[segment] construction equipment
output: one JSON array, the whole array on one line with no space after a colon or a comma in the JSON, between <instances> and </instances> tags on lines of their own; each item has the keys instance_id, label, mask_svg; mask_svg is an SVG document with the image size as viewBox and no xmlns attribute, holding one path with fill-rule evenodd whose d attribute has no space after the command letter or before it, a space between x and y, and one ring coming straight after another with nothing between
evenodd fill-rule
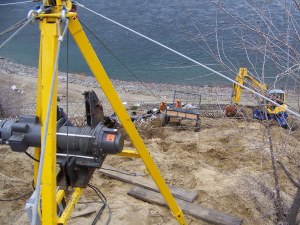
<instances>
[{"instance_id":1,"label":"construction equipment","mask_svg":"<svg viewBox=\"0 0 300 225\"><path fill-rule=\"evenodd\" d=\"M85 92L86 118L87 126L83 127L78 127L68 126L68 119L61 115L58 115L57 128L57 163L60 167L60 171L57 176L57 180L59 188L76 187L81 187L86 188L96 168L100 168L105 158L109 154L116 154L122 151L124 143L124 139L122 135L118 133L118 130L106 127L103 121L103 108L98 107L99 100L93 91ZM11 120L0 120L0 143L9 145L13 151L20 152L24 152L30 147L41 147L41 125L37 116L33 115L20 115L17 121Z\"/></svg>"},{"instance_id":2,"label":"construction equipment","mask_svg":"<svg viewBox=\"0 0 300 225\"><path fill-rule=\"evenodd\" d=\"M288 115L286 111L288 107L285 103L285 94L282 90L278 89L273 89L268 92L269 94L270 99L271 99L280 105L279 107L271 102L265 101L264 102L266 110L258 109L254 109L253 112L253 117L254 119L263 120L273 120L277 122L280 126L286 129L287 129L288 125L287 121Z\"/></svg>"},{"instance_id":3,"label":"construction equipment","mask_svg":"<svg viewBox=\"0 0 300 225\"><path fill-rule=\"evenodd\" d=\"M162 126L166 126L171 120L177 120L180 124L181 120L195 120L196 122L194 131L196 132L200 131L200 124L201 122L200 117L200 113L201 95L199 94L184 92L178 91L174 91L173 102L174 103L165 108L161 115L161 124ZM198 104L194 105L188 103L188 97L192 97L196 98L197 103ZM182 102L178 99L176 98L179 96L185 96L186 100L185 105L182 105ZM192 102L190 103L194 103L196 102Z\"/></svg>"},{"instance_id":4,"label":"construction equipment","mask_svg":"<svg viewBox=\"0 0 300 225\"><path fill-rule=\"evenodd\" d=\"M23 151L29 146L35 146L34 155L34 185L36 189L29 201L33 200L32 208L28 213L32 225L40 224L47 225L66 224L70 217L92 174L95 167L100 167L106 154L115 154L123 149L122 136L115 130L103 126L101 114L95 117L89 107L86 107L87 113L87 121L91 121L85 128L57 127L57 99L58 65L59 51L65 32L69 31L91 70L136 149L136 151L124 150L118 154L124 156L140 157L155 182L177 221L182 225L186 224L182 211L176 202L130 118L111 82L89 41L79 21L75 6L71 0L45 0L42 5L28 13L29 20L39 22L41 31L36 104L36 115L20 117L18 122L8 121L1 121L1 142L9 145L16 151ZM62 172L56 173L56 162L60 165ZM60 207L63 201L65 206ZM73 147L70 143L76 143Z\"/></svg>"},{"instance_id":5,"label":"construction equipment","mask_svg":"<svg viewBox=\"0 0 300 225\"><path fill-rule=\"evenodd\" d=\"M268 86L248 74L247 68L240 68L238 74L235 79L236 82L242 85L247 85L263 95L267 95L272 100L279 104L280 106L274 104L274 103L264 100L259 99L259 102L262 108L258 109L257 108L253 110L253 118L261 120L271 119L277 121L279 125L286 128L287 126L287 122L286 120L288 116L286 112L287 105L285 103L285 94L282 90L278 89L273 89L268 92ZM237 115L238 107L237 107L241 97L242 91L242 87L234 82L233 87L231 104L225 107L225 115L229 117L235 116Z\"/></svg>"}]
</instances>

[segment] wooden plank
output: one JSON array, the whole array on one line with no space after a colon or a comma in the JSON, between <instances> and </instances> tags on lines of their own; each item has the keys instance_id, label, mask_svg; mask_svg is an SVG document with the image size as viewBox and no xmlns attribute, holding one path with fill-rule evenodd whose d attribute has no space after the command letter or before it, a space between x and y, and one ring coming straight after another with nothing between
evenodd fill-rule
<instances>
[{"instance_id":1,"label":"wooden plank","mask_svg":"<svg viewBox=\"0 0 300 225\"><path fill-rule=\"evenodd\" d=\"M107 176L121 181L139 186L156 192L159 192L159 190L154 182L154 181L147 179L143 177L133 176L128 175L119 173L112 170L120 170L113 167L111 167L107 165L103 165L102 167L110 170L100 170L101 173ZM173 196L179 199L181 199L189 202L193 202L198 196L198 192L181 188L173 186L169 186L169 188Z\"/></svg>"},{"instance_id":2,"label":"wooden plank","mask_svg":"<svg viewBox=\"0 0 300 225\"><path fill-rule=\"evenodd\" d=\"M198 118L198 115L194 114L187 113L181 112L171 111L167 111L167 114L168 116L177 117L192 119L194 120Z\"/></svg>"},{"instance_id":3,"label":"wooden plank","mask_svg":"<svg viewBox=\"0 0 300 225\"><path fill-rule=\"evenodd\" d=\"M86 208L80 211L75 211L77 212L72 213L71 218L81 217L82 216L86 216L95 212L96 212L96 209L93 207L90 207Z\"/></svg>"},{"instance_id":4,"label":"wooden plank","mask_svg":"<svg viewBox=\"0 0 300 225\"><path fill-rule=\"evenodd\" d=\"M188 202L178 199L176 199L176 201L179 205L183 212L192 216L198 219L200 219L213 224L224 225L238 225L242 224L243 220L241 218L235 217L219 211L203 207L198 204ZM147 202L167 206L167 204L161 194L139 187L135 186L135 187L131 189L128 193L128 195Z\"/></svg>"},{"instance_id":5,"label":"wooden plank","mask_svg":"<svg viewBox=\"0 0 300 225\"><path fill-rule=\"evenodd\" d=\"M186 114L186 118L195 120L198 119L198 115L192 114Z\"/></svg>"}]
</instances>

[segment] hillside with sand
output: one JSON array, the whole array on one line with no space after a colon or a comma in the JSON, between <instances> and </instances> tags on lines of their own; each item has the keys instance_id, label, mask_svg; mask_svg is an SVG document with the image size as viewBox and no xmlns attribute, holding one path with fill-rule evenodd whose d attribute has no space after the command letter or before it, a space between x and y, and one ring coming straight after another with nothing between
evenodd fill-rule
<instances>
[{"instance_id":1,"label":"hillside with sand","mask_svg":"<svg viewBox=\"0 0 300 225\"><path fill-rule=\"evenodd\" d=\"M159 118L146 121L143 125L136 124L139 132L167 184L197 191L199 196L196 202L202 206L221 211L242 218L245 224L274 224L274 201L275 190L271 164L268 138L265 126L258 121L239 119L202 117L201 128L200 132L194 132L192 125L188 122L180 126L175 123L161 128ZM177 223L167 208L141 201L127 195L132 185L106 177L101 173L101 169L97 169L91 181L106 197L112 212L111 224L134 225L143 225L161 224L172 225ZM0 173L0 199L11 199L32 192L33 166L32 160L24 154L12 152L8 146L1 146ZM300 143L300 130L285 130L272 123L271 128L274 150L277 156L287 165L292 167L299 156L297 149ZM13 84L23 90L22 97L22 104L28 106L20 109L20 112L29 112L34 113L34 107L29 105L35 102L35 93L36 77L22 76L1 71L1 81L9 86ZM14 201L1 202L0 209L0 223L4 225L14 224L19 225L29 223L24 207L26 198ZM133 172L139 174L144 174L145 167L141 159L108 155L103 166L109 165L121 171ZM84 113L83 102L82 92L93 88L101 100L104 98L100 88L83 86L78 81L69 85L69 101L78 104L69 110L74 118ZM136 87L131 90L125 89L123 83L114 83L123 102L133 102L158 101L148 94L141 94ZM81 211L87 208L98 210L102 205L97 202L98 198L88 187L76 208L75 212ZM283 198L286 204L290 203L296 190L287 179L283 171L279 169L280 184ZM72 218L68 224L91 224L96 214L94 212L83 216ZM66 101L65 84L61 81L57 95L61 97L60 106L64 108ZM188 225L208 224L185 214ZM108 211L105 210L97 224L104 224L108 217ZM133 148L132 144L126 136L125 147ZM134 87L135 83L129 84ZM106 103L106 107L110 110Z\"/></svg>"}]
</instances>

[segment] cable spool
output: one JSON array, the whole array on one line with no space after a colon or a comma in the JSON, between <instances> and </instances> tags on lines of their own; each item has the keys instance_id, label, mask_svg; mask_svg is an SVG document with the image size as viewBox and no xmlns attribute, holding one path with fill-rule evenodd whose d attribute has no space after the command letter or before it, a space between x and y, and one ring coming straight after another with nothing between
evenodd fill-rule
<instances>
[{"instance_id":1,"label":"cable spool","mask_svg":"<svg viewBox=\"0 0 300 225\"><path fill-rule=\"evenodd\" d=\"M116 154L122 151L124 144L124 139L122 135L118 133L118 130L105 127L99 123L95 128L89 126L83 127L70 127L64 126L57 129L57 142L58 152L63 153L67 153L67 149L71 154L80 155L94 156L95 159L108 154ZM20 116L17 122L10 120L0 121L0 141L4 144L9 144L13 151L24 152L30 147L41 147L41 127L36 117L34 116Z\"/></svg>"},{"instance_id":2,"label":"cable spool","mask_svg":"<svg viewBox=\"0 0 300 225\"><path fill-rule=\"evenodd\" d=\"M78 127L69 127L65 126L60 128L57 132L67 134L67 128L68 130L68 135L58 135L57 138L58 151L64 151L68 148L70 153L74 152L81 153L88 155L94 155L96 159L98 155L116 154L122 151L124 143L124 139L122 135L118 134L118 131L115 129L108 128L100 124L94 128L88 126L80 128ZM82 136L85 135L86 137Z\"/></svg>"}]
</instances>

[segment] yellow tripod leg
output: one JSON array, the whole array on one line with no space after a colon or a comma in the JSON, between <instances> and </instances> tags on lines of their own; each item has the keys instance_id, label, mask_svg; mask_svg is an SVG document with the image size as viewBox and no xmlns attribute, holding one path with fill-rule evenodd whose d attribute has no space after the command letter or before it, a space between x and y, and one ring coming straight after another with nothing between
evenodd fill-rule
<instances>
[{"instance_id":1,"label":"yellow tripod leg","mask_svg":"<svg viewBox=\"0 0 300 225\"><path fill-rule=\"evenodd\" d=\"M42 112L41 113L42 105L42 99L41 101L42 95L42 59L43 39L41 34L40 39L40 48L39 57L38 76L37 88L36 99L36 116L39 118L41 118ZM34 187L36 187L37 178L38 174L38 170L39 164L38 162L34 161ZM34 150L34 155L35 159L40 159L40 155L41 151L40 147L36 147Z\"/></svg>"},{"instance_id":2,"label":"yellow tripod leg","mask_svg":"<svg viewBox=\"0 0 300 225\"><path fill-rule=\"evenodd\" d=\"M85 189L83 188L77 188L79 187L72 189L74 190L70 200L69 201L63 213L59 219L58 218L58 223L59 225L63 225L67 224L68 221L76 205L79 200Z\"/></svg>"},{"instance_id":3,"label":"yellow tripod leg","mask_svg":"<svg viewBox=\"0 0 300 225\"><path fill-rule=\"evenodd\" d=\"M40 116L41 130L41 137L44 137L44 128L46 119L47 109L50 93L52 78L58 43L58 32L57 28L58 24L58 19L48 18L44 18L40 23L41 36L38 81L38 87L37 106L36 114ZM52 98L50 115L46 147L45 153L41 187L42 211L42 225L50 225L57 224L56 188L56 134L57 100L57 75L56 73L53 98ZM35 154L38 154L37 149Z\"/></svg>"},{"instance_id":4,"label":"yellow tripod leg","mask_svg":"<svg viewBox=\"0 0 300 225\"><path fill-rule=\"evenodd\" d=\"M181 224L186 224L183 213L180 208L176 202L169 189L152 159L144 143L127 113L119 97L106 73L86 36L77 18L70 19L69 30L71 33L80 50L86 61L105 94L107 98L114 110L126 131L130 137L135 147L139 153L145 164L150 174L155 182L173 214L177 220Z\"/></svg>"}]
</instances>

